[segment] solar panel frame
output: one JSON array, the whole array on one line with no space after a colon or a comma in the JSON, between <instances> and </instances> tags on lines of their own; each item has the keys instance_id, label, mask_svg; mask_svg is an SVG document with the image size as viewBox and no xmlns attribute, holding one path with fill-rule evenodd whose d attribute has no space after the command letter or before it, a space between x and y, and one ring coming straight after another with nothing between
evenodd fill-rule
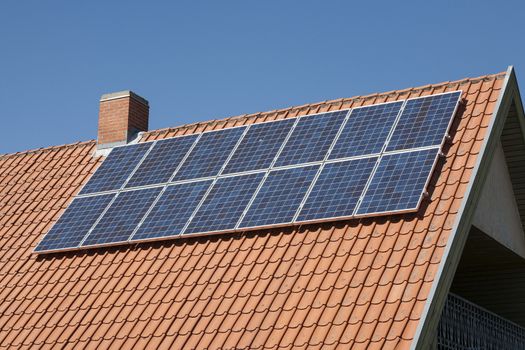
<instances>
[{"instance_id":1,"label":"solar panel frame","mask_svg":"<svg viewBox=\"0 0 525 350\"><path fill-rule=\"evenodd\" d=\"M345 122L336 138L334 143L325 161L329 161L341 159L351 159L353 158L371 155L380 155L384 150L388 141L392 134L403 110L406 100L399 100L395 101L390 101L364 106L360 106L352 108ZM395 112L390 128L385 129L386 133L384 133L382 142L377 143L377 150L374 152L366 152L358 154L354 154L352 153L343 155L339 154L339 155L336 154L339 144L339 140L343 135L347 127L353 120L352 118L354 114L364 110L387 106L390 105L395 109L395 105L399 105L399 109L392 111ZM346 147L341 150L346 150Z\"/></svg>"},{"instance_id":2,"label":"solar panel frame","mask_svg":"<svg viewBox=\"0 0 525 350\"><path fill-rule=\"evenodd\" d=\"M80 197L75 197L62 213L55 223L43 236L33 250L33 253L44 253L63 252L75 250L79 249L81 243L85 237L90 231L93 226L99 219L115 199L116 195L117 194L107 193L96 196ZM90 201L97 200L97 201L105 199L109 199L106 204L102 203L104 207L89 226L86 228L84 233L78 236L78 244L59 248L54 243L54 247L40 250L38 249L46 239L50 239L50 237L55 229L59 229L58 224L60 220L64 220L69 213L70 210L73 210L75 204L81 201ZM57 237L62 241L65 239Z\"/></svg>"},{"instance_id":3,"label":"solar panel frame","mask_svg":"<svg viewBox=\"0 0 525 350\"><path fill-rule=\"evenodd\" d=\"M363 195L363 192L366 188L371 176L374 172L379 163L380 156L376 154L369 155L359 156L341 159L337 159L326 161L322 166L313 182L311 187L304 199L295 216L293 222L295 224L299 224L320 223L330 221L348 219L354 218L354 214L355 208L359 205ZM303 212L304 207L310 198L314 189L319 181L324 169L328 166L345 163L362 161L363 160L371 160L375 162L371 169L363 188L359 191L359 195L352 211L349 215L342 215L310 219L300 219L301 215Z\"/></svg>"},{"instance_id":4,"label":"solar panel frame","mask_svg":"<svg viewBox=\"0 0 525 350\"><path fill-rule=\"evenodd\" d=\"M405 100L400 114L389 136L384 148L384 152L394 152L398 151L430 147L439 146L441 150L450 132L451 127L453 123L458 109L461 102L461 98L463 94L463 90L456 90L452 91L448 91L446 92L411 98ZM393 149L389 149L392 139L396 131L397 127L403 116L406 106L409 102L418 100L422 99L431 98L438 96L447 95L452 95L457 93L458 95L455 106L450 116L442 137L439 143L428 145L412 147L404 148Z\"/></svg>"},{"instance_id":5,"label":"solar panel frame","mask_svg":"<svg viewBox=\"0 0 525 350\"><path fill-rule=\"evenodd\" d=\"M229 160L246 134L249 129L249 126L239 126L235 127L217 130L212 130L205 132L203 132L200 138L186 158L182 166L178 169L176 174L172 177L171 182L174 183L191 180L197 180L209 178L213 178L221 174ZM201 154L196 154L202 150L197 149L203 140L204 137L213 134L219 135L221 133L225 133L229 132L234 133L239 129L240 135L232 135L232 140L236 142L228 145L230 148L224 159L220 158L218 162L214 160L217 158L213 158L215 164L213 169L199 167L199 163L204 159ZM191 165L193 160L194 153L197 160L195 163L197 165ZM200 172L199 176L191 176L194 171ZM186 166L190 167L189 174L185 174ZM209 146L214 146L211 142ZM214 153L219 150L214 149ZM200 159L196 157L202 157Z\"/></svg>"},{"instance_id":6,"label":"solar panel frame","mask_svg":"<svg viewBox=\"0 0 525 350\"><path fill-rule=\"evenodd\" d=\"M106 188L100 191L92 191L85 193L86 188L90 189L89 188L91 181L96 181L96 177L110 165L105 166L105 164L111 164L105 162L109 159L107 157L102 164L98 167L91 177L80 189L76 197L89 196L97 195L99 194L116 192L125 187L129 180L140 166L145 158L149 153L154 145L155 141L151 142L148 142L118 146L114 147L109 154L108 157L110 157L112 153L116 150L132 147L140 148L144 148L148 147L143 154L139 158L137 162L134 167L131 167L131 170L120 184L120 186L111 188Z\"/></svg>"},{"instance_id":7,"label":"solar panel frame","mask_svg":"<svg viewBox=\"0 0 525 350\"><path fill-rule=\"evenodd\" d=\"M134 225L126 225L127 226L134 226L126 235L120 232L119 237L125 237L117 240L104 241L96 237L100 237L107 232L98 232L103 228L107 230L116 223L122 226L126 224L121 224L121 219L126 213L122 213L122 210L130 211L121 206L113 208L113 205L120 200L126 200L125 196L131 197L135 196L135 200L131 203L127 203L130 208L133 204L133 202L138 202L142 198L137 196L138 196L142 193L143 200L145 192L151 192L152 202L156 199L158 195L162 190L162 186L152 187L129 190L119 192L110 205L106 209L97 222L93 226L89 232L84 238L80 245L80 248L120 245L126 243L131 235L134 231L139 222L143 220L146 211L141 214L141 207L137 206L138 210L136 222ZM103 222L106 227L100 226L108 213L114 209L120 214L109 218L110 222L109 223ZM111 233L117 233L121 231L111 231ZM155 190L160 191L155 196ZM96 239L96 242L92 243L92 239Z\"/></svg>"},{"instance_id":8,"label":"solar panel frame","mask_svg":"<svg viewBox=\"0 0 525 350\"><path fill-rule=\"evenodd\" d=\"M215 181L210 180L190 181L182 183L172 184L165 186L135 229L127 241L131 243L138 242L156 241L170 238L174 238L180 236L190 221L195 210L210 190ZM206 187L204 192L200 197L197 195L198 199L194 210L192 209L178 233L176 234L152 236L146 237L136 238L146 222L147 222L158 208L158 206L165 196L167 191L179 189L185 186L190 186L194 185L197 186L201 184ZM178 205L173 203L172 207Z\"/></svg>"},{"instance_id":9,"label":"solar panel frame","mask_svg":"<svg viewBox=\"0 0 525 350\"><path fill-rule=\"evenodd\" d=\"M262 188L268 183L268 179L274 174L304 168L302 169L311 168L313 173L313 175L306 189L302 195L300 195L300 201L297 205L297 208L299 208L305 197L309 191L312 184L318 175L322 164L314 164L308 163L299 165L276 168L272 169L268 172L266 174L259 187L252 198L252 199L246 208L243 214L240 218L236 226L237 230L244 231L256 230L263 228L281 227L283 226L292 224L298 209L293 211L290 220L283 219L283 221L269 224L241 226L243 223L258 197L261 193Z\"/></svg>"},{"instance_id":10,"label":"solar panel frame","mask_svg":"<svg viewBox=\"0 0 525 350\"><path fill-rule=\"evenodd\" d=\"M237 224L240 219L237 219L230 228L219 229L207 231L205 230L200 230L189 232L188 230L196 217L204 206L214 189L218 188L217 183L220 181L227 181L231 179L233 180L237 178L252 176L254 181L258 181L254 191L256 194L265 178L265 170L260 171L254 171L238 174L228 174L214 180L213 184L208 189L206 193L188 221L180 236L187 237L212 234L218 234L236 231ZM254 196L254 194L248 198L247 204L243 206L238 217L242 217L246 207L250 203ZM256 180L258 175L260 175L260 179Z\"/></svg>"},{"instance_id":11,"label":"solar panel frame","mask_svg":"<svg viewBox=\"0 0 525 350\"><path fill-rule=\"evenodd\" d=\"M275 120L252 124L248 126L249 128L235 150L231 154L222 171L222 173L230 175L231 174L236 174L247 173L255 171L263 171L272 167L294 130L300 120L301 116L298 117ZM251 136L250 133L254 128L263 128L268 125L272 124L276 125L283 123L291 124L284 137L275 151L273 157L266 158L266 162L269 160L268 166L264 167L247 168L240 170L232 171L231 166L238 166L243 163L233 164L238 151L242 150L243 142Z\"/></svg>"},{"instance_id":12,"label":"solar panel frame","mask_svg":"<svg viewBox=\"0 0 525 350\"><path fill-rule=\"evenodd\" d=\"M305 164L322 162L333 147L334 141L347 121L350 110L344 109L345 110L329 111L317 114L301 116L290 133L282 149L274 162L274 167L284 167ZM313 137L316 144L311 144ZM302 151L300 146L306 145ZM319 130L320 126L323 129ZM314 135L309 135L313 132Z\"/></svg>"},{"instance_id":13,"label":"solar panel frame","mask_svg":"<svg viewBox=\"0 0 525 350\"><path fill-rule=\"evenodd\" d=\"M169 183L173 178L182 166L193 149L199 141L202 134L192 134L188 135L184 135L177 137L154 141L148 153L141 162L140 164L122 187L128 189L137 187L137 188ZM142 181L137 184L133 182L136 176L140 174L141 169L149 160L150 156L164 145L170 152L174 152L170 147L169 143L180 141L181 142L188 141L189 145L180 158L176 166L169 172L165 173L170 175L163 181L144 181L144 174L142 177ZM156 171L155 170L151 171L147 170L150 174L146 175L146 179L151 178ZM172 160L168 158L170 156L158 155L163 161L169 160L171 162ZM182 147L186 147L188 145L183 143ZM164 167L169 171L169 165ZM178 144L173 146L179 146ZM167 150L163 151L167 153Z\"/></svg>"},{"instance_id":14,"label":"solar panel frame","mask_svg":"<svg viewBox=\"0 0 525 350\"><path fill-rule=\"evenodd\" d=\"M361 218L377 216L393 215L407 213L413 213L420 209L421 203L424 199L430 182L440 158L442 155L440 146L434 146L430 147L390 152L384 153L379 160L370 178L368 183L363 192L361 200L356 207L354 211L353 218ZM371 184L381 164L382 158L402 154L407 154L417 152L427 151L434 150L435 154L430 170L427 175L424 184L421 189L417 203L413 207L397 210L378 211L360 214L359 211Z\"/></svg>"}]
</instances>

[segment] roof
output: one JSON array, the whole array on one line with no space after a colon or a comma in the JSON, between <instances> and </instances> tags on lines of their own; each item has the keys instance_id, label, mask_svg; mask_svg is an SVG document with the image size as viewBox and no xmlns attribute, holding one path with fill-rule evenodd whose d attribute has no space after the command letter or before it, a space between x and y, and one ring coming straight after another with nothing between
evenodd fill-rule
<instances>
[{"instance_id":1,"label":"roof","mask_svg":"<svg viewBox=\"0 0 525 350\"><path fill-rule=\"evenodd\" d=\"M414 345L429 309L462 207L465 202L507 75L499 74L365 96L325 102L144 133L141 142L203 131L347 108L461 89L465 104L452 128L452 139L443 162L432 178L429 189L430 199L415 213L255 231L139 244L123 247L101 248L41 256L30 253L103 159L93 156L97 143L91 141L0 156L0 348L62 347L67 348L225 348L280 349L341 346L358 349L409 348Z\"/></svg>"}]
</instances>

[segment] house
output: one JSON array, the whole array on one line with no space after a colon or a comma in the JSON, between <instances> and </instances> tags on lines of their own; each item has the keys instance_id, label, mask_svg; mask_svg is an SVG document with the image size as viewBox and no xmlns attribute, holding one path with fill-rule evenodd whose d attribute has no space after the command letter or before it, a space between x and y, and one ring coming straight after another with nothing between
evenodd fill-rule
<instances>
[{"instance_id":1,"label":"house","mask_svg":"<svg viewBox=\"0 0 525 350\"><path fill-rule=\"evenodd\" d=\"M148 132L148 101L130 92L104 95L100 103L98 139L89 141L0 156L0 348L122 349L290 349L300 348L381 349L464 349L525 348L525 301L525 118L513 67L502 73L371 95L337 100ZM194 237L42 254L34 253L34 249L115 145L164 139L169 137L405 99L461 89L462 102L450 130L450 139L443 150L444 154L428 185L428 197L417 212Z\"/></svg>"}]
</instances>

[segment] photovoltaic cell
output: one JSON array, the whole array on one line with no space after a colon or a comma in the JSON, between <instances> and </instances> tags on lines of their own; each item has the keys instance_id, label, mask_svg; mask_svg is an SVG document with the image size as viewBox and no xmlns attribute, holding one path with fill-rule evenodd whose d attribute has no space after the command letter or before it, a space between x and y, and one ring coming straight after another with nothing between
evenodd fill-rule
<instances>
[{"instance_id":1,"label":"photovoltaic cell","mask_svg":"<svg viewBox=\"0 0 525 350\"><path fill-rule=\"evenodd\" d=\"M320 166L310 166L280 170L275 170L270 173L261 188L241 223L240 228L244 228L267 225L273 225L287 223L291 222L301 203Z\"/></svg>"},{"instance_id":2,"label":"photovoltaic cell","mask_svg":"<svg viewBox=\"0 0 525 350\"><path fill-rule=\"evenodd\" d=\"M317 115L302 117L299 121L287 142L283 150L280 154L275 166L283 166L304 163L319 161L323 160L346 116L349 111L345 110Z\"/></svg>"},{"instance_id":3,"label":"photovoltaic cell","mask_svg":"<svg viewBox=\"0 0 525 350\"><path fill-rule=\"evenodd\" d=\"M168 186L132 239L136 240L157 238L171 236L180 234L182 230L211 184L212 180L204 181L186 183Z\"/></svg>"},{"instance_id":4,"label":"photovoltaic cell","mask_svg":"<svg viewBox=\"0 0 525 350\"><path fill-rule=\"evenodd\" d=\"M446 133L455 109L462 92L456 92L438 95L433 95L422 98L408 100L398 123L390 141L387 147L387 151L401 150L406 149L428 146L441 145Z\"/></svg>"},{"instance_id":5,"label":"photovoltaic cell","mask_svg":"<svg viewBox=\"0 0 525 350\"><path fill-rule=\"evenodd\" d=\"M378 157L373 157L325 164L296 221L304 221L325 219L352 216L355 208L376 163Z\"/></svg>"},{"instance_id":6,"label":"photovoltaic cell","mask_svg":"<svg viewBox=\"0 0 525 350\"><path fill-rule=\"evenodd\" d=\"M138 164L152 144L150 143L142 143L138 144L114 148L83 188L80 195L112 190L120 189L124 183Z\"/></svg>"},{"instance_id":7,"label":"photovoltaic cell","mask_svg":"<svg viewBox=\"0 0 525 350\"><path fill-rule=\"evenodd\" d=\"M248 204L259 184L264 177L264 173L252 174L221 178L216 182L198 211L187 228L184 234L209 232L234 229L244 210Z\"/></svg>"},{"instance_id":8,"label":"photovoltaic cell","mask_svg":"<svg viewBox=\"0 0 525 350\"><path fill-rule=\"evenodd\" d=\"M181 162L197 138L197 135L190 135L188 136L180 137L158 141L153 147L127 184L126 185L127 188L167 182Z\"/></svg>"},{"instance_id":9,"label":"photovoltaic cell","mask_svg":"<svg viewBox=\"0 0 525 350\"><path fill-rule=\"evenodd\" d=\"M85 246L110 243L123 242L128 239L151 205L161 190L161 186L156 188L152 188L125 192L121 192L88 236L82 245Z\"/></svg>"},{"instance_id":10,"label":"photovoltaic cell","mask_svg":"<svg viewBox=\"0 0 525 350\"><path fill-rule=\"evenodd\" d=\"M115 195L116 194L107 194L98 196L79 198L74 199L57 222L44 237L35 249L37 252L50 250L54 250L78 247L85 236Z\"/></svg>"},{"instance_id":11,"label":"photovoltaic cell","mask_svg":"<svg viewBox=\"0 0 525 350\"><path fill-rule=\"evenodd\" d=\"M227 174L260 169L268 168L272 162L285 139L295 122L295 119L288 119L275 122L271 122L252 125L243 139L224 170L224 174Z\"/></svg>"},{"instance_id":12,"label":"photovoltaic cell","mask_svg":"<svg viewBox=\"0 0 525 350\"><path fill-rule=\"evenodd\" d=\"M328 159L334 159L357 156L379 153L382 149L387 138L392 128L403 102L398 102L388 103L357 108L353 109L344 128L335 145Z\"/></svg>"},{"instance_id":13,"label":"photovoltaic cell","mask_svg":"<svg viewBox=\"0 0 525 350\"><path fill-rule=\"evenodd\" d=\"M205 133L201 137L176 175L174 181L207 177L214 176L218 174L224 163L229 156L245 129L245 127L234 128Z\"/></svg>"},{"instance_id":14,"label":"photovoltaic cell","mask_svg":"<svg viewBox=\"0 0 525 350\"><path fill-rule=\"evenodd\" d=\"M438 149L429 149L427 150L409 152L383 156L368 188L362 202L357 211L357 215L368 215L383 212L391 212L417 209L422 195L425 189L425 185L429 177L438 153Z\"/></svg>"}]
</instances>

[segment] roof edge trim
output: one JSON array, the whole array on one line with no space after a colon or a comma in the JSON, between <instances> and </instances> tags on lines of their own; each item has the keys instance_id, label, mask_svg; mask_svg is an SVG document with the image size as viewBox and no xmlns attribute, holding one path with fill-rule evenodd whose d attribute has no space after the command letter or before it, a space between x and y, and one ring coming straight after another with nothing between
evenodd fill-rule
<instances>
[{"instance_id":1,"label":"roof edge trim","mask_svg":"<svg viewBox=\"0 0 525 350\"><path fill-rule=\"evenodd\" d=\"M412 350L428 349L430 345L434 343L435 330L440 319L442 309L450 288L469 231L475 211L476 204L487 176L491 158L502 131L504 123L512 102L519 93L517 82L513 66L509 66L505 74L505 78L490 124L474 169L463 200L457 215L433 284L430 291L419 323L410 348Z\"/></svg>"}]
</instances>

